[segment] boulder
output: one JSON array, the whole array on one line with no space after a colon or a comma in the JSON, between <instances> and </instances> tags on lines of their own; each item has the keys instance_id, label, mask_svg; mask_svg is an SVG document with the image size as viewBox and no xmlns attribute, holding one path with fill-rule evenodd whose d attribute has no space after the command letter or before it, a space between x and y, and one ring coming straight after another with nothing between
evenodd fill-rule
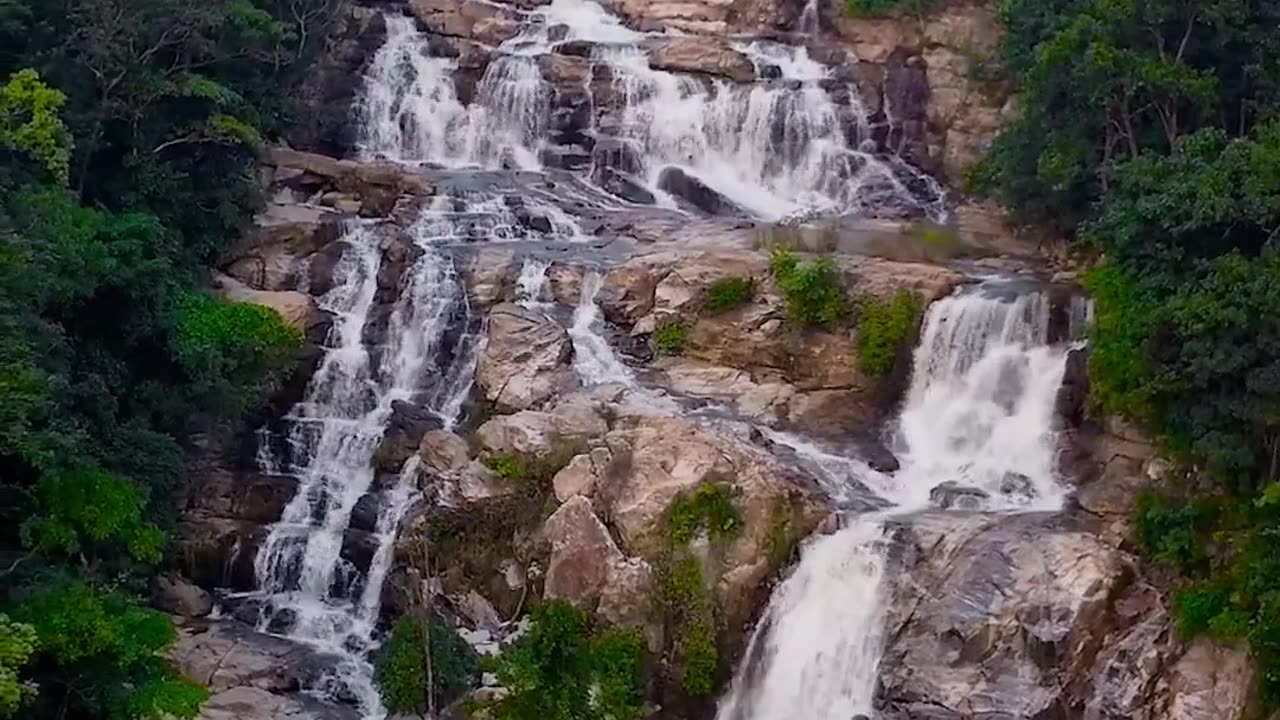
<instances>
[{"instance_id":1,"label":"boulder","mask_svg":"<svg viewBox=\"0 0 1280 720\"><path fill-rule=\"evenodd\" d=\"M592 510L590 501L580 495L568 499L544 524L543 531L551 545L543 596L549 599L565 599L581 607L590 607L598 601L598 612L609 623L639 625L649 618L653 595L653 573L648 563L638 558L626 558L617 547L608 531Z\"/></svg>"},{"instance_id":2,"label":"boulder","mask_svg":"<svg viewBox=\"0 0 1280 720\"><path fill-rule=\"evenodd\" d=\"M419 454L422 460L423 471L441 473L458 470L466 466L470 460L470 449L465 439L451 432L443 430L432 430L424 433L419 446Z\"/></svg>"},{"instance_id":3,"label":"boulder","mask_svg":"<svg viewBox=\"0 0 1280 720\"><path fill-rule=\"evenodd\" d=\"M476 382L486 398L500 408L507 410L525 410L542 406L550 400L571 390L578 383L571 366L573 347L568 334L563 327L541 312L512 304L500 304L490 311L487 326L487 342L476 371Z\"/></svg>"},{"instance_id":4,"label":"boulder","mask_svg":"<svg viewBox=\"0 0 1280 720\"><path fill-rule=\"evenodd\" d=\"M1244 648L1229 648L1218 645L1208 638L1200 637L1193 641L1187 651L1163 675L1154 692L1153 717L1163 720L1213 720L1245 717L1245 711L1250 706L1253 694L1254 669Z\"/></svg>"},{"instance_id":5,"label":"boulder","mask_svg":"<svg viewBox=\"0 0 1280 720\"><path fill-rule=\"evenodd\" d=\"M910 708L930 707L937 717L1077 717L1061 678L1085 675L1112 624L1112 599L1130 578L1130 568L1119 551L1062 519L1035 514L1004 516L929 514L918 516L899 532L901 570L890 605L886 637L890 638L879 670L888 717L915 717Z\"/></svg>"},{"instance_id":6,"label":"boulder","mask_svg":"<svg viewBox=\"0 0 1280 720\"><path fill-rule=\"evenodd\" d=\"M313 324L324 321L323 314L319 312L312 297L304 293L296 291L272 291L256 290L227 275L215 274L213 281L214 289L219 296L232 301L251 303L267 307L277 312L286 324L306 334Z\"/></svg>"},{"instance_id":7,"label":"boulder","mask_svg":"<svg viewBox=\"0 0 1280 720\"><path fill-rule=\"evenodd\" d=\"M564 502L575 496L590 497L597 483L604 475L612 459L611 454L607 448L594 448L588 453L579 454L572 458L568 464L553 477L553 487L557 500Z\"/></svg>"},{"instance_id":8,"label":"boulder","mask_svg":"<svg viewBox=\"0 0 1280 720\"><path fill-rule=\"evenodd\" d=\"M744 523L741 533L723 549L720 560L724 571L718 584L719 604L729 627L741 627L762 600L754 591L779 561L780 553L768 551L770 531L776 532L779 513L789 513L786 542L788 547L810 533L828 513L827 500L812 479L781 463L766 451L739 438L716 431L685 418L635 416L604 437L614 459L608 473L598 483L593 498L616 531L621 550L628 555L654 559L663 553L663 520L676 497L708 481L726 484Z\"/></svg>"},{"instance_id":9,"label":"boulder","mask_svg":"<svg viewBox=\"0 0 1280 720\"><path fill-rule=\"evenodd\" d=\"M439 430L443 427L443 420L435 413L420 405L395 399L391 405L391 414L381 441L374 458L376 469L385 472L395 473L400 471L408 458L418 451L422 439L427 432Z\"/></svg>"},{"instance_id":10,"label":"boulder","mask_svg":"<svg viewBox=\"0 0 1280 720\"><path fill-rule=\"evenodd\" d=\"M658 188L686 201L695 208L710 215L744 216L747 212L697 178L676 167L666 167L660 172L657 184Z\"/></svg>"},{"instance_id":11,"label":"boulder","mask_svg":"<svg viewBox=\"0 0 1280 720\"><path fill-rule=\"evenodd\" d=\"M209 615L213 607L212 597L208 592L192 583L181 576L173 573L166 573L156 577L152 585L152 602L157 608L174 615L189 618L197 618Z\"/></svg>"},{"instance_id":12,"label":"boulder","mask_svg":"<svg viewBox=\"0 0 1280 720\"><path fill-rule=\"evenodd\" d=\"M976 510L983 507L990 496L988 492L980 488L962 485L954 481L946 481L936 486L930 490L929 496L932 503L943 510L952 509Z\"/></svg>"},{"instance_id":13,"label":"boulder","mask_svg":"<svg viewBox=\"0 0 1280 720\"><path fill-rule=\"evenodd\" d=\"M481 449L493 453L511 453L527 457L545 457L556 454L565 448L584 445L591 439L603 436L608 430L608 426L598 407L582 396L571 396L548 412L527 411L491 418L477 429L475 437Z\"/></svg>"},{"instance_id":14,"label":"boulder","mask_svg":"<svg viewBox=\"0 0 1280 720\"><path fill-rule=\"evenodd\" d=\"M470 39L492 46L496 46L518 34L520 27L520 14L511 8L496 4L470 0L455 2L448 0L410 0L408 4L410 11L422 27L432 33Z\"/></svg>"},{"instance_id":15,"label":"boulder","mask_svg":"<svg viewBox=\"0 0 1280 720\"><path fill-rule=\"evenodd\" d=\"M717 38L680 36L651 37L643 43L651 68L670 72L693 73L722 77L740 83L750 83L755 77L755 69L751 59Z\"/></svg>"}]
</instances>

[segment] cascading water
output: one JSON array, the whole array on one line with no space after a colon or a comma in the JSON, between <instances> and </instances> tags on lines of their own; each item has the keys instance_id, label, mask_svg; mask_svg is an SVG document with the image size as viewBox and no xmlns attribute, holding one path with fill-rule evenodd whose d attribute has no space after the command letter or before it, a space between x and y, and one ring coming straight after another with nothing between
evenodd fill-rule
<instances>
[{"instance_id":1,"label":"cascading water","mask_svg":"<svg viewBox=\"0 0 1280 720\"><path fill-rule=\"evenodd\" d=\"M540 60L552 58L559 43L590 42L590 63L607 69L608 89L583 79L590 112L588 135L598 141L612 137L636 149L619 167L660 199L666 197L664 174L676 170L700 180L741 210L770 219L808 211L863 214L891 207L942 218L941 190L927 175L877 151L856 85L835 80L830 69L810 59L805 49L763 41L735 47L754 62L759 75L776 78L741 85L722 80L709 82L652 68L644 44L663 35L636 33L591 0L555 0L526 14L522 32L497 46L477 85L470 106L460 100L454 83L457 61L430 56L426 40L407 17L388 17L388 40L372 62L361 147L366 155L454 168L467 167L538 169L550 137L552 107L557 91Z\"/></svg>"},{"instance_id":2,"label":"cascading water","mask_svg":"<svg viewBox=\"0 0 1280 720\"><path fill-rule=\"evenodd\" d=\"M299 479L298 491L270 532L255 559L255 571L262 607L258 629L302 642L339 658L331 675L312 691L354 694L367 718L381 717L382 711L365 651L372 646L383 582L390 567L395 530L416 493L417 465L407 462L395 483L381 494L373 536L376 546L369 568L358 568L341 555L355 503L373 489L375 477L372 461L397 401L417 401L436 413L447 427L456 421L470 387L476 342L468 337L470 309L450 257L434 248L430 236L418 233L421 254L406 271L407 281L391 310L384 342L374 347L367 336L382 262L376 228L354 224L343 238L347 250L335 270L335 288L320 301L323 308L335 314L334 347L326 354L301 403L285 418L289 458L282 463L269 452L263 453L267 471L292 474ZM462 337L450 349L442 346L448 328L461 323Z\"/></svg>"},{"instance_id":3,"label":"cascading water","mask_svg":"<svg viewBox=\"0 0 1280 720\"><path fill-rule=\"evenodd\" d=\"M1064 495L1055 475L1054 400L1063 376L1067 347L1047 345L1049 299L1041 293L1012 294L993 282L934 303L926 318L907 401L899 419L896 442L903 466L892 478L858 466L860 482L890 504L889 509L847 518L843 530L814 539L804 548L799 566L778 588L752 637L740 671L721 703L717 720L775 720L786 716L815 720L848 720L859 715L871 716L887 608L888 518L907 517L929 507L932 490L947 482L981 492L990 511L1056 510ZM819 466L832 467L832 462L818 456Z\"/></svg>"}]
</instances>

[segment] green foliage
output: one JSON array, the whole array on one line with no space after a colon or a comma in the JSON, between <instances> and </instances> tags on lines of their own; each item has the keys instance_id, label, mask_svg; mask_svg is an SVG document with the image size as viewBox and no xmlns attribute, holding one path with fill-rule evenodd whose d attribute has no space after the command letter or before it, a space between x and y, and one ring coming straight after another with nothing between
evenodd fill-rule
<instances>
[{"instance_id":1,"label":"green foliage","mask_svg":"<svg viewBox=\"0 0 1280 720\"><path fill-rule=\"evenodd\" d=\"M891 371L900 355L905 351L915 332L921 313L921 303L913 292L902 290L888 300L869 295L861 299L858 306L858 339L857 346L859 367L864 372L873 376L886 375Z\"/></svg>"},{"instance_id":2,"label":"green foliage","mask_svg":"<svg viewBox=\"0 0 1280 720\"><path fill-rule=\"evenodd\" d=\"M930 11L936 4L935 0L846 0L846 10L853 16L875 16L886 15L901 11L909 12L916 15L921 16Z\"/></svg>"},{"instance_id":3,"label":"green foliage","mask_svg":"<svg viewBox=\"0 0 1280 720\"><path fill-rule=\"evenodd\" d=\"M424 662L421 625L411 617L403 616L396 620L388 637L378 652L375 662L376 680L385 705L394 714L422 714L428 710L426 666ZM431 687L437 706L443 706L460 696L479 679L479 659L467 643L449 626L433 618L430 622L429 646L431 665Z\"/></svg>"},{"instance_id":4,"label":"green foliage","mask_svg":"<svg viewBox=\"0 0 1280 720\"><path fill-rule=\"evenodd\" d=\"M639 687L643 648L639 635L618 629L592 636L585 614L565 601L552 601L539 606L531 614L532 625L528 632L504 651L498 661L497 674L499 682L511 692L493 705L494 716L503 720L637 720L641 714Z\"/></svg>"},{"instance_id":5,"label":"green foliage","mask_svg":"<svg viewBox=\"0 0 1280 720\"><path fill-rule=\"evenodd\" d=\"M681 355L686 339L687 329L683 321L678 318L665 320L652 334L652 342L658 352L665 355L676 356Z\"/></svg>"},{"instance_id":6,"label":"green foliage","mask_svg":"<svg viewBox=\"0 0 1280 720\"><path fill-rule=\"evenodd\" d=\"M27 663L38 647L38 641L35 629L29 624L13 622L4 614L0 614L0 717L11 717L34 693L34 689L20 679L19 672Z\"/></svg>"},{"instance_id":7,"label":"green foliage","mask_svg":"<svg viewBox=\"0 0 1280 720\"><path fill-rule=\"evenodd\" d=\"M1004 65L1018 70L1020 116L1001 134L976 178L977 184L1005 201L1023 221L1039 222L1080 238L1108 258L1086 280L1097 306L1090 361L1092 396L1102 412L1126 415L1147 425L1194 482L1175 482L1138 502L1136 532L1142 549L1182 575L1172 610L1182 633L1208 632L1228 640L1247 639L1260 673L1259 693L1269 706L1280 702L1280 555L1274 552L1280 533L1277 481L1280 472L1280 290L1280 123L1273 119L1280 107L1280 5L1270 3L1105 0L1003 0Z\"/></svg>"},{"instance_id":8,"label":"green foliage","mask_svg":"<svg viewBox=\"0 0 1280 720\"><path fill-rule=\"evenodd\" d=\"M484 458L484 464L502 479L512 482L518 482L524 480L528 473L525 462L520 456L509 453L497 453Z\"/></svg>"},{"instance_id":9,"label":"green foliage","mask_svg":"<svg viewBox=\"0 0 1280 720\"><path fill-rule=\"evenodd\" d=\"M772 250L771 267L777 285L783 296L789 315L796 321L808 326L818 326L834 329L847 317L849 306L838 271L829 257L821 256L808 263L800 263L792 251L779 247Z\"/></svg>"},{"instance_id":10,"label":"green foliage","mask_svg":"<svg viewBox=\"0 0 1280 720\"><path fill-rule=\"evenodd\" d=\"M667 521L669 543L675 546L684 546L704 529L712 539L717 540L733 537L741 531L742 523L740 514L734 503L733 493L727 485L709 481L701 484L691 493L680 493L673 501L668 510Z\"/></svg>"},{"instance_id":11,"label":"green foliage","mask_svg":"<svg viewBox=\"0 0 1280 720\"><path fill-rule=\"evenodd\" d=\"M65 183L68 178L70 158L69 140L59 113L67 98L64 94L42 82L37 72L28 68L15 73L6 84L0 87L0 147L23 154L34 161L58 182Z\"/></svg>"},{"instance_id":12,"label":"green foliage","mask_svg":"<svg viewBox=\"0 0 1280 720\"><path fill-rule=\"evenodd\" d=\"M669 621L675 630L673 653L681 669L682 685L686 692L695 697L706 697L714 691L719 658L716 643L716 624L714 602L704 583L702 567L697 557L681 546L673 551L663 570L663 596Z\"/></svg>"},{"instance_id":13,"label":"green foliage","mask_svg":"<svg viewBox=\"0 0 1280 720\"><path fill-rule=\"evenodd\" d=\"M111 549L107 544L117 544L138 562L152 564L159 563L165 539L160 530L144 520L144 499L134 484L116 475L90 468L45 475L35 489L42 512L29 520L22 529L28 543L42 552L93 557L95 548Z\"/></svg>"},{"instance_id":14,"label":"green foliage","mask_svg":"<svg viewBox=\"0 0 1280 720\"><path fill-rule=\"evenodd\" d=\"M195 717L205 697L204 689L176 676L163 660L163 654L177 636L171 624L164 615L144 608L124 595L69 578L57 578L37 587L14 608L13 617L34 627L39 641L38 659L64 667L67 671L41 683L41 701L52 690L59 690L79 711L93 714L96 707L104 709L100 717L157 720Z\"/></svg>"},{"instance_id":15,"label":"green foliage","mask_svg":"<svg viewBox=\"0 0 1280 720\"><path fill-rule=\"evenodd\" d=\"M766 539L767 559L772 567L779 568L786 562L791 551L790 539L793 520L791 512L785 501L779 500L774 505L771 511L770 525Z\"/></svg>"},{"instance_id":16,"label":"green foliage","mask_svg":"<svg viewBox=\"0 0 1280 720\"><path fill-rule=\"evenodd\" d=\"M748 277L730 276L715 281L708 287L704 304L705 309L712 314L724 312L740 306L750 302L754 293L754 280Z\"/></svg>"}]
</instances>

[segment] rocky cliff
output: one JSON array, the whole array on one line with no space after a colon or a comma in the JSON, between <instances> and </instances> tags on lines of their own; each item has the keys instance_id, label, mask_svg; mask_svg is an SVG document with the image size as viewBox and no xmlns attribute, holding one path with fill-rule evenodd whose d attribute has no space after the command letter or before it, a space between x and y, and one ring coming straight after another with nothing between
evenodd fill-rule
<instances>
[{"instance_id":1,"label":"rocky cliff","mask_svg":"<svg viewBox=\"0 0 1280 720\"><path fill-rule=\"evenodd\" d=\"M881 507L873 492L850 481L837 494L817 457L847 456L887 474L899 464L885 446L912 368L901 352L887 374L869 373L856 354L862 328L815 329L795 322L769 263L772 245L832 251L842 289L861 298L887 300L905 292L925 306L992 270L1021 270L1033 282L1048 280L1049 270L1011 257L1008 233L985 209L959 208L950 215L946 249L918 241L930 196L926 174L900 172L901 193L883 195L868 212L767 222L680 168L667 167L645 186L638 149L623 127L636 90L615 76L608 43L564 39L520 67L536 73L540 173L515 171L508 156L480 172L374 159L361 144L356 82L391 32L381 13L358 10L308 90L317 111L262 162L262 185L272 200L242 243L215 268L222 293L275 308L311 340L308 370L357 345L377 369L359 381L376 386L411 318L404 299L423 292L423 272L458 295L432 324L431 367L414 375L415 390L389 399L367 461L371 479L338 532L332 597L377 610L370 626L429 602L483 652L492 652L534 603L565 598L601 623L640 629L654 662L644 688L654 717L713 717L714 697L692 697L680 684L687 628L666 587L675 558L692 557L697 564L695 596L712 607L717 685L729 682L777 580L786 577L806 538L838 529L842 517ZM1053 430L1061 440L1060 470L1075 492L1065 512L1016 514L947 510L951 501L892 522L890 601L874 708L885 719L1137 717L1152 720L1240 719L1250 703L1252 672L1243 652L1177 638L1155 585L1132 553L1127 522L1137 489L1163 466L1148 442L1128 429L1086 419L1087 383L1077 354L1069 362ZM875 154L958 182L986 148L1008 110L1009 96L979 71L999 39L991 6L950 1L929 17L851 18L835 2L810 6L785 0L702 2L623 0L605 5L633 30L673 29L637 40L645 67L678 75L687 93L722 83L749 88L781 80L783 72L726 36L796 43L831 72L816 84L841 108L842 135L866 138ZM217 595L223 618L188 622L174 659L215 693L203 718L355 717L362 700L323 670L361 656L365 648L307 646L247 629L287 635L299 618L272 609L262 590L263 544L296 498L314 441L279 429L308 415L306 382L297 382L275 401L259 433L245 432L237 449L211 448L196 471L180 530L177 558L183 575ZM449 89L464 106L483 94L491 66L516 57L506 46L544 3L412 0L382 9L413 20L428 53L447 60ZM673 516L703 493L729 499L735 517L732 533L674 526ZM351 307L343 281L361 255L374 262L353 344L334 336ZM712 306L712 288L731 279L750 288L732 307ZM467 372L455 405L442 410L439 386L459 368ZM206 615L205 603L173 604L180 614ZM323 494L311 502L313 515L336 503ZM381 562L386 585L364 586ZM373 404L369 393L354 393L351 405ZM328 703L299 693L319 688Z\"/></svg>"}]
</instances>

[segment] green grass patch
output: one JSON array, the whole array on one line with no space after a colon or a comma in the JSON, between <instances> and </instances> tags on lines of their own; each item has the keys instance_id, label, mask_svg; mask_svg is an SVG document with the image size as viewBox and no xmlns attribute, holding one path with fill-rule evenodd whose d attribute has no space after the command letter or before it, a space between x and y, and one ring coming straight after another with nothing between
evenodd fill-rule
<instances>
[{"instance_id":1,"label":"green grass patch","mask_svg":"<svg viewBox=\"0 0 1280 720\"><path fill-rule=\"evenodd\" d=\"M748 303L752 300L754 292L754 281L748 277L731 276L717 280L708 287L704 304L705 309L712 314L724 312Z\"/></svg>"},{"instance_id":2,"label":"green grass patch","mask_svg":"<svg viewBox=\"0 0 1280 720\"><path fill-rule=\"evenodd\" d=\"M866 295L858 304L858 323L859 331L857 345L859 368L871 376L883 376L891 372L898 358L908 349L908 345L915 332L921 313L921 302L915 294L902 289L889 300Z\"/></svg>"},{"instance_id":3,"label":"green grass patch","mask_svg":"<svg viewBox=\"0 0 1280 720\"><path fill-rule=\"evenodd\" d=\"M686 341L687 329L683 321L677 318L664 321L652 334L652 341L655 349L661 354L671 356L677 356L682 353Z\"/></svg>"},{"instance_id":4,"label":"green grass patch","mask_svg":"<svg viewBox=\"0 0 1280 720\"><path fill-rule=\"evenodd\" d=\"M801 263L792 251L780 247L774 249L771 256L771 269L778 287L783 296L787 312L792 319L806 326L814 326L834 329L844 322L849 312L849 303L842 285L839 272L829 256L821 256L807 263Z\"/></svg>"}]
</instances>

